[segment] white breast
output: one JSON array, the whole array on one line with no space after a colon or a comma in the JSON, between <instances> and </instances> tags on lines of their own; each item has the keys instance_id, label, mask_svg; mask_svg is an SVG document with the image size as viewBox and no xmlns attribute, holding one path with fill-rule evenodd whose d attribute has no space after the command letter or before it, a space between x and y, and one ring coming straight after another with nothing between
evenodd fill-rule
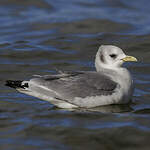
<instances>
[{"instance_id":1,"label":"white breast","mask_svg":"<svg viewBox=\"0 0 150 150\"><path fill-rule=\"evenodd\" d=\"M131 99L131 97L133 93L133 82L129 71L125 68L118 68L118 70L117 71L113 71L113 74L111 71L111 74L107 74L110 78L111 76L111 79L119 84L120 86L119 92L122 94L122 98L120 102L121 103L126 103L130 101Z\"/></svg>"}]
</instances>

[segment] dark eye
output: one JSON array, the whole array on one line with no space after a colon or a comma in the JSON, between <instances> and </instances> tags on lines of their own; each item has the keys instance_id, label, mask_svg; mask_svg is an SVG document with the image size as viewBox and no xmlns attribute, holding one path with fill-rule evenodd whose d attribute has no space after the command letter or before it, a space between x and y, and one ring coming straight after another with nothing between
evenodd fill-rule
<instances>
[{"instance_id":1,"label":"dark eye","mask_svg":"<svg viewBox=\"0 0 150 150\"><path fill-rule=\"evenodd\" d=\"M110 54L110 57L115 59L117 56L116 54Z\"/></svg>"}]
</instances>

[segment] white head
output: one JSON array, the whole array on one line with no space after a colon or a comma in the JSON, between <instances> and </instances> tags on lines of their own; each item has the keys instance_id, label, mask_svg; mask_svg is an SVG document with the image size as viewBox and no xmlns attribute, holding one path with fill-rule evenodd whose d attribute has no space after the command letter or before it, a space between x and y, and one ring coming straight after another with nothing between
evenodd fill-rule
<instances>
[{"instance_id":1,"label":"white head","mask_svg":"<svg viewBox=\"0 0 150 150\"><path fill-rule=\"evenodd\" d=\"M120 68L125 61L137 61L137 59L135 57L131 56L124 55L126 54L118 47L111 45L101 45L96 55L95 64L97 72L98 71L99 71L103 69L114 69L112 70Z\"/></svg>"}]
</instances>

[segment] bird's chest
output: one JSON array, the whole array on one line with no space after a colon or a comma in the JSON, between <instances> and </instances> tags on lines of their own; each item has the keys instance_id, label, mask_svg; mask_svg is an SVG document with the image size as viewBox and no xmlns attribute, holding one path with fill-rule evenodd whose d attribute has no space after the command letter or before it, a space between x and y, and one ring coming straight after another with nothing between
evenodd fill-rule
<instances>
[{"instance_id":1,"label":"bird's chest","mask_svg":"<svg viewBox=\"0 0 150 150\"><path fill-rule=\"evenodd\" d=\"M123 70L119 72L118 76L116 76L116 81L119 83L120 87L121 92L122 90L123 96L123 97L128 99L130 96L131 98L131 96L133 92L133 83L130 73L129 74L128 70L124 69Z\"/></svg>"},{"instance_id":2,"label":"bird's chest","mask_svg":"<svg viewBox=\"0 0 150 150\"><path fill-rule=\"evenodd\" d=\"M132 89L133 89L132 85L133 87L133 82L130 74L128 70L124 68L122 69L118 70L120 71L114 72L111 76L112 80L119 84L120 85L120 89L124 96L128 96L127 97L131 95L133 91Z\"/></svg>"}]
</instances>

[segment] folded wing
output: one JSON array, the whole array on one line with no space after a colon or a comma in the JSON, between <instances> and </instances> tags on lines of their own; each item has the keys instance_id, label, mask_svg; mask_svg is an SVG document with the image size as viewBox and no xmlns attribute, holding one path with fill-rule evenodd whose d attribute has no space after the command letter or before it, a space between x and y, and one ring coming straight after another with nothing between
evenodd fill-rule
<instances>
[{"instance_id":1,"label":"folded wing","mask_svg":"<svg viewBox=\"0 0 150 150\"><path fill-rule=\"evenodd\" d=\"M53 98L61 99L69 101L71 101L76 97L84 98L87 97L105 95L111 95L114 91L117 85L117 84L108 77L99 73L95 72L72 72L68 73L67 73L55 75L51 75L43 76L36 78L31 79L28 83L29 85L29 90L36 92L45 94L48 96L55 97Z\"/></svg>"}]
</instances>

